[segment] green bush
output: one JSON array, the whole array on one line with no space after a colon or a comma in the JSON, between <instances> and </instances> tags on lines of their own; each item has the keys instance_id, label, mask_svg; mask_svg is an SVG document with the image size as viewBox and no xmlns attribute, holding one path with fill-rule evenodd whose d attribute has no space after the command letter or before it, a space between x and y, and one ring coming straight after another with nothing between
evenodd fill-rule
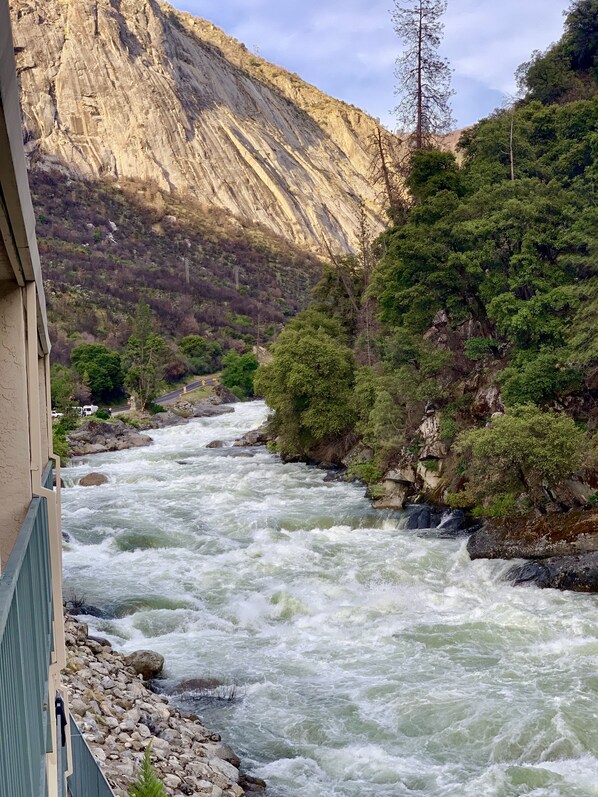
<instances>
[{"instance_id":1,"label":"green bush","mask_svg":"<svg viewBox=\"0 0 598 797\"><path fill-rule=\"evenodd\" d=\"M457 440L456 450L467 454L467 471L469 486L476 501L479 514L505 514L527 508L516 504L514 497L526 493L532 505L541 506L544 499L543 486L556 485L565 479L582 464L587 445L582 432L570 417L550 410L545 412L532 404L509 408L504 415L494 418L489 426L463 433Z\"/></svg>"},{"instance_id":2,"label":"green bush","mask_svg":"<svg viewBox=\"0 0 598 797\"><path fill-rule=\"evenodd\" d=\"M252 353L248 353L241 355L232 349L223 358L223 369L220 380L223 385L229 389L239 398L251 398L254 394L254 379L258 366L257 358Z\"/></svg>"},{"instance_id":3,"label":"green bush","mask_svg":"<svg viewBox=\"0 0 598 797\"><path fill-rule=\"evenodd\" d=\"M347 475L351 478L356 478L365 483L371 485L378 483L383 478L383 471L372 461L366 462L350 465L347 471Z\"/></svg>"},{"instance_id":4,"label":"green bush","mask_svg":"<svg viewBox=\"0 0 598 797\"><path fill-rule=\"evenodd\" d=\"M106 410L102 409L98 409L95 414L95 417L101 420L107 420L111 417L110 413Z\"/></svg>"},{"instance_id":5,"label":"green bush","mask_svg":"<svg viewBox=\"0 0 598 797\"><path fill-rule=\"evenodd\" d=\"M474 337L467 340L464 347L465 355L470 359L475 361L482 360L492 356L495 356L497 352L497 341L491 338Z\"/></svg>"}]
</instances>

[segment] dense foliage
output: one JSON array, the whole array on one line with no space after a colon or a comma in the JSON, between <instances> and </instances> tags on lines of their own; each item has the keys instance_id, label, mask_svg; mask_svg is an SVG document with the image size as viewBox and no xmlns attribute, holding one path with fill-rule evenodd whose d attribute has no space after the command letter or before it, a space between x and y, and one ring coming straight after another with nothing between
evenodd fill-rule
<instances>
[{"instance_id":1,"label":"dense foliage","mask_svg":"<svg viewBox=\"0 0 598 797\"><path fill-rule=\"evenodd\" d=\"M251 353L246 353L242 355L232 350L227 353L223 359L223 369L221 375L220 382L240 398L251 398L254 394L254 377L258 367L258 362L256 357Z\"/></svg>"},{"instance_id":2,"label":"dense foliage","mask_svg":"<svg viewBox=\"0 0 598 797\"><path fill-rule=\"evenodd\" d=\"M137 309L133 327L133 333L129 339L124 360L126 367L125 385L136 400L139 410L143 411L158 395L160 384L164 374L164 368L166 353L166 345L164 339L154 331L151 311L149 305L140 302Z\"/></svg>"},{"instance_id":3,"label":"dense foliage","mask_svg":"<svg viewBox=\"0 0 598 797\"><path fill-rule=\"evenodd\" d=\"M543 56L537 55L519 72L529 95L512 108L497 112L462 134L459 158L448 152L425 150L413 152L407 184L411 198L410 211L382 236L374 247L379 263L371 275L337 262L326 273L314 292L315 308L322 315L316 326L299 318L286 328L274 350L274 362L258 374L258 382L275 412L275 426L285 446L307 453L322 436L355 433L373 449L375 465L383 468L407 459L440 473L439 459L445 459L442 481L445 497L451 492L455 505L477 504L480 510L496 514L542 504L541 489L569 475L581 464L577 455L591 444L591 432L597 423L594 407L598 382L598 210L595 199L598 180L598 97L596 77L597 0L578 0L569 12L564 39ZM432 451L422 450L420 427L426 417L441 429ZM540 66L547 73L557 54L565 72L550 71L551 93L540 91ZM373 308L367 328L369 361L363 357L364 307ZM466 440L472 457L468 466L451 445ZM487 502L487 489L495 490L497 503L492 509ZM510 459L506 456L512 439L520 449ZM491 413L508 411L486 429ZM460 431L481 427L464 438ZM362 367L354 367L352 352Z\"/></svg>"}]
</instances>

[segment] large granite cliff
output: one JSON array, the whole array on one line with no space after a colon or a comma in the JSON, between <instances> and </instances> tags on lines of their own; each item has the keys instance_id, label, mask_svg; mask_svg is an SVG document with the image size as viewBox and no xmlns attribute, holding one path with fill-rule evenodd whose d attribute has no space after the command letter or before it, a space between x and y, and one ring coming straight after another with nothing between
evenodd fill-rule
<instances>
[{"instance_id":1,"label":"large granite cliff","mask_svg":"<svg viewBox=\"0 0 598 797\"><path fill-rule=\"evenodd\" d=\"M383 214L376 203L376 191L367 180L371 157L367 143L378 128L377 122L359 110L331 98L282 69L265 62L210 23L177 11L159 0L12 0L11 6L24 113L26 147L33 168L59 167L89 178L125 178L155 182L159 188L185 195L261 224L301 246L322 252L328 244L344 251L354 244L360 203L363 199L373 232L383 229ZM381 134L390 141L393 137L384 129Z\"/></svg>"}]
</instances>

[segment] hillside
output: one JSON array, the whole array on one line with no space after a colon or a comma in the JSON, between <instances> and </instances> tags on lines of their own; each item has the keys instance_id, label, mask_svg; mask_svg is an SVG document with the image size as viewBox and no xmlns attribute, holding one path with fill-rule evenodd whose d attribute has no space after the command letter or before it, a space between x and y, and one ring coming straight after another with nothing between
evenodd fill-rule
<instances>
[{"instance_id":1,"label":"hillside","mask_svg":"<svg viewBox=\"0 0 598 797\"><path fill-rule=\"evenodd\" d=\"M260 325L260 337L266 342L286 321L309 303L310 289L321 272L321 261L262 227L241 224L224 211L199 205L149 185L123 181L119 186L99 181L68 179L61 173L33 171L30 178L46 287L54 361L67 364L71 348L82 341L101 341L120 351L131 333L130 321L140 300L148 302L154 313L158 332L172 339L199 333L219 342L225 349L254 341Z\"/></svg>"},{"instance_id":2,"label":"hillside","mask_svg":"<svg viewBox=\"0 0 598 797\"><path fill-rule=\"evenodd\" d=\"M384 227L383 213L376 203L376 190L368 181L371 136L378 130L391 147L397 140L363 112L327 96L293 75L260 59L211 24L153 0L16 0L11 5L24 114L26 147L33 169L57 168L79 177L152 182L162 191L188 197L259 224L294 243L321 252L329 244L340 252L354 246L360 205L363 200L372 230L379 233Z\"/></svg>"}]
</instances>

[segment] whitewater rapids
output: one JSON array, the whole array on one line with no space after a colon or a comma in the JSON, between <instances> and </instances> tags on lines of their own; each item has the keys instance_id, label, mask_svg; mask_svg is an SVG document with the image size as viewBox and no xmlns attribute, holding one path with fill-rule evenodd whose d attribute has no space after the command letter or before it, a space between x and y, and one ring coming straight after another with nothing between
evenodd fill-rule
<instances>
[{"instance_id":1,"label":"whitewater rapids","mask_svg":"<svg viewBox=\"0 0 598 797\"><path fill-rule=\"evenodd\" d=\"M511 586L502 580L507 563L469 560L463 540L436 539L432 534L401 530L401 514L372 511L360 485L324 481L324 472L299 464L285 464L264 449L204 448L212 439L231 441L266 418L263 402L237 405L235 413L152 432L152 447L81 458L63 472L63 528L71 537L64 550L65 593L111 611L113 619L86 618L121 651L150 648L165 655L167 683L207 676L235 686L233 700L203 700L196 711L236 749L249 773L267 780L269 797L587 797L598 795L598 616L595 596ZM90 470L106 473L110 483L92 489L74 486Z\"/></svg>"}]
</instances>

